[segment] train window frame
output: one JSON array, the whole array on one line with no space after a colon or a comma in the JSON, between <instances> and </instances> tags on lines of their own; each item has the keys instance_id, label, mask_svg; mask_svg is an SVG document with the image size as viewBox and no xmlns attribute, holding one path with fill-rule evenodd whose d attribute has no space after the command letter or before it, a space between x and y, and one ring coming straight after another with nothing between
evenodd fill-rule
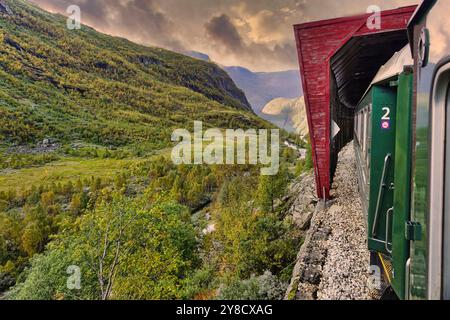
<instances>
[{"instance_id":1,"label":"train window frame","mask_svg":"<svg viewBox=\"0 0 450 320\"><path fill-rule=\"evenodd\" d=\"M359 129L360 123L359 118L359 114L360 114L358 110L358 113L356 115L357 121L356 136L358 147L360 147Z\"/></svg>"},{"instance_id":2,"label":"train window frame","mask_svg":"<svg viewBox=\"0 0 450 320\"><path fill-rule=\"evenodd\" d=\"M360 148L360 138L359 133L360 121L360 117L359 119L360 112L358 112L356 117L357 119L358 127L356 129L356 133L358 145Z\"/></svg>"},{"instance_id":3,"label":"train window frame","mask_svg":"<svg viewBox=\"0 0 450 320\"><path fill-rule=\"evenodd\" d=\"M450 118L450 79L448 79L447 90L447 94L445 103L446 117L446 130L445 171L444 199L444 215L443 230L450 230L450 200L445 195L449 191L450 187ZM450 300L450 232L443 232L443 283L442 281L443 289L443 300Z\"/></svg>"},{"instance_id":4,"label":"train window frame","mask_svg":"<svg viewBox=\"0 0 450 320\"><path fill-rule=\"evenodd\" d=\"M358 114L358 132L357 137L358 135L358 142L360 150L362 148L361 141L361 125L362 127L361 118L361 111L359 111Z\"/></svg>"},{"instance_id":5,"label":"train window frame","mask_svg":"<svg viewBox=\"0 0 450 320\"><path fill-rule=\"evenodd\" d=\"M450 281L450 274L444 272L444 264L450 263L450 246L444 244L444 221L448 222L450 219L450 213L445 210L450 201L445 201L445 192L450 186L444 185L447 181L446 174L446 161L450 161L446 155L446 152L450 146L445 142L450 132L447 131L447 117L450 117L450 113L447 109L448 95L450 83L450 61L437 67L432 82L433 86L432 89L430 115L430 146L431 150L430 154L429 201L429 211L428 232L429 236L428 247L428 298L431 300L437 300L442 298L445 287L446 294L450 295L449 289Z\"/></svg>"},{"instance_id":6,"label":"train window frame","mask_svg":"<svg viewBox=\"0 0 450 320\"><path fill-rule=\"evenodd\" d=\"M363 123L362 119L363 115L363 110L361 110L359 117L360 117L359 122L360 122L359 131L359 140L361 151L363 147L363 143L362 141L363 137L362 133Z\"/></svg>"},{"instance_id":7,"label":"train window frame","mask_svg":"<svg viewBox=\"0 0 450 320\"><path fill-rule=\"evenodd\" d=\"M367 148L366 144L367 140L366 141L367 137L366 138L367 132L366 130L367 126L367 109L364 109L363 116L363 123L362 134L363 152L365 159L367 154L366 151L367 151L366 147Z\"/></svg>"},{"instance_id":8,"label":"train window frame","mask_svg":"<svg viewBox=\"0 0 450 320\"><path fill-rule=\"evenodd\" d=\"M370 156L369 150L370 134L370 126L371 128L370 121L370 105L369 105L366 110L365 116L366 120L365 135L365 157L366 165L368 164L368 160Z\"/></svg>"},{"instance_id":9,"label":"train window frame","mask_svg":"<svg viewBox=\"0 0 450 320\"><path fill-rule=\"evenodd\" d=\"M361 124L362 126L361 121L361 110L358 114L358 134L357 132L358 140L358 144L360 149L362 148L361 141Z\"/></svg>"}]
</instances>

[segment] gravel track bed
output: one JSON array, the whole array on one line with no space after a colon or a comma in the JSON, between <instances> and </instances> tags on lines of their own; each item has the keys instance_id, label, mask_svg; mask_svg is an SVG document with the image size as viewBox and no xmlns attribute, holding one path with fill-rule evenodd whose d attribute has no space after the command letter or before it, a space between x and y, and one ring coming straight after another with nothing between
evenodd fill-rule
<instances>
[{"instance_id":1,"label":"gravel track bed","mask_svg":"<svg viewBox=\"0 0 450 320\"><path fill-rule=\"evenodd\" d=\"M358 191L358 183L356 173L356 163L352 142L340 152L332 193L333 200L325 208L319 203L316 207L311 220L311 225L305 237L305 241L299 253L290 287L286 295L286 299L313 300L366 300L371 299L370 290L368 286L369 280L369 262L370 256L367 246L366 224ZM302 216L312 215L306 209ZM303 197L300 193L297 197Z\"/></svg>"}]
</instances>

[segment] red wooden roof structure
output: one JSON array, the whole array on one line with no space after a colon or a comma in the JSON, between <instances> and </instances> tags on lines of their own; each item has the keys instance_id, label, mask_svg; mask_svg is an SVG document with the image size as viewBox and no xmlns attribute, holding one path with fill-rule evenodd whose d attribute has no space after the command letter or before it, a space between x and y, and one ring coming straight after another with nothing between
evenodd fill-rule
<instances>
[{"instance_id":1,"label":"red wooden roof structure","mask_svg":"<svg viewBox=\"0 0 450 320\"><path fill-rule=\"evenodd\" d=\"M294 26L307 113L313 156L318 198L329 199L332 180L337 160L337 154L344 145L353 139L353 110L381 66L389 60L394 53L406 45L408 41L406 29L409 21L417 6L411 6L381 12L381 29L372 29L368 27L368 18L373 14L367 14L300 24Z\"/></svg>"}]
</instances>

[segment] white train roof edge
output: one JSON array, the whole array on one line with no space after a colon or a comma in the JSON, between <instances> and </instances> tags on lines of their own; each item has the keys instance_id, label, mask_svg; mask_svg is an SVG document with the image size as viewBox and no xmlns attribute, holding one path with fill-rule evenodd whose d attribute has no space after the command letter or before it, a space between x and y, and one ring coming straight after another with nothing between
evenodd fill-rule
<instances>
[{"instance_id":1,"label":"white train roof edge","mask_svg":"<svg viewBox=\"0 0 450 320\"><path fill-rule=\"evenodd\" d=\"M410 46L406 45L404 48L394 54L392 58L384 65L380 69L367 90L364 94L362 98L363 99L374 85L392 78L396 77L404 71L404 67L409 65L410 66L414 65L414 61L410 50Z\"/></svg>"}]
</instances>

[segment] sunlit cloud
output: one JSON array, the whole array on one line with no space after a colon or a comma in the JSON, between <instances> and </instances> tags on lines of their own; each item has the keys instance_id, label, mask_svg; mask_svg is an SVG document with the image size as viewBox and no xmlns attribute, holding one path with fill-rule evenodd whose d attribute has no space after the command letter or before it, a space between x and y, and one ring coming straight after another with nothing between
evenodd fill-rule
<instances>
[{"instance_id":1,"label":"sunlit cloud","mask_svg":"<svg viewBox=\"0 0 450 320\"><path fill-rule=\"evenodd\" d=\"M258 71L272 71L298 68L292 25L305 22L366 12L368 5L378 5L384 10L412 4L418 4L419 0L279 0L138 0L30 0L48 10L64 14L68 5L76 4L81 7L83 14L83 22L102 32L123 37L142 44L162 47L174 50L195 50L209 55L216 62L225 65L239 65Z\"/></svg>"}]
</instances>

